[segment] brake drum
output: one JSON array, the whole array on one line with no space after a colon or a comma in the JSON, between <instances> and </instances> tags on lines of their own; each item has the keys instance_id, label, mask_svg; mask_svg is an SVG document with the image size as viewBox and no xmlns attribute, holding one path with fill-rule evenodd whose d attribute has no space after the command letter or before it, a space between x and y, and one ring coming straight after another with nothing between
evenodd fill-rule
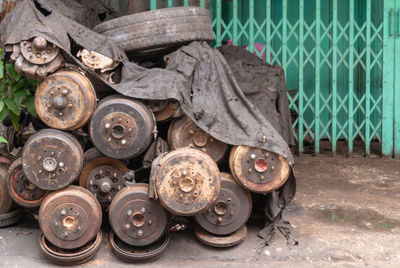
<instances>
[{"instance_id":1,"label":"brake drum","mask_svg":"<svg viewBox=\"0 0 400 268\"><path fill-rule=\"evenodd\" d=\"M173 124L171 124L168 133L168 142L171 148L174 149L186 147L196 148L206 153L211 156L214 161L218 162L223 159L225 155L229 145L215 139L208 134L197 126L189 117L185 116L175 120Z\"/></svg>"},{"instance_id":2,"label":"brake drum","mask_svg":"<svg viewBox=\"0 0 400 268\"><path fill-rule=\"evenodd\" d=\"M21 205L19 206L30 208L39 207L42 202L49 192L45 190L41 189L35 185L26 177L22 167L22 159L18 158L13 162L9 168L7 180L7 185L9 194L16 204Z\"/></svg>"},{"instance_id":3,"label":"brake drum","mask_svg":"<svg viewBox=\"0 0 400 268\"><path fill-rule=\"evenodd\" d=\"M31 136L26 143L23 150L22 159L23 171L30 182L42 189L49 190L56 190L61 189L72 183L78 178L83 166L84 154L82 148L78 142L71 134L52 129L45 129Z\"/></svg>"},{"instance_id":4,"label":"brake drum","mask_svg":"<svg viewBox=\"0 0 400 268\"><path fill-rule=\"evenodd\" d=\"M166 105L161 110L154 112L154 114L156 122L164 122L172 118L175 113L177 109L172 103L173 102L168 101Z\"/></svg>"},{"instance_id":5,"label":"brake drum","mask_svg":"<svg viewBox=\"0 0 400 268\"><path fill-rule=\"evenodd\" d=\"M98 200L103 207L107 207L119 190L120 191L125 185L123 175L129 170L124 163L119 160L114 159L106 157L98 157L85 164L82 170L79 181L79 185L89 190Z\"/></svg>"},{"instance_id":6,"label":"brake drum","mask_svg":"<svg viewBox=\"0 0 400 268\"><path fill-rule=\"evenodd\" d=\"M204 212L200 214L196 214L194 217L198 224L207 231L213 234L220 235L227 235L236 231L247 222L251 212L252 206L252 200L250 192L246 191L239 185L235 181L231 175L227 173L221 173L221 189L215 202Z\"/></svg>"},{"instance_id":7,"label":"brake drum","mask_svg":"<svg viewBox=\"0 0 400 268\"><path fill-rule=\"evenodd\" d=\"M142 246L138 247L129 245L120 240L112 231L110 234L110 244L113 251L120 259L124 261L129 263L133 263L137 264L138 262L153 261L160 257L167 249L170 242L170 233L166 232L164 236L155 242L151 244L146 246Z\"/></svg>"},{"instance_id":8,"label":"brake drum","mask_svg":"<svg viewBox=\"0 0 400 268\"><path fill-rule=\"evenodd\" d=\"M100 102L92 117L90 124L90 136L93 143L103 154L109 157L119 159L130 159L142 153L150 144L155 124L152 112L143 104L136 100L120 96L112 96L104 99Z\"/></svg>"},{"instance_id":9,"label":"brake drum","mask_svg":"<svg viewBox=\"0 0 400 268\"><path fill-rule=\"evenodd\" d=\"M83 126L88 122L96 107L96 94L92 84L87 77L76 71L70 70L61 70L45 78L45 80L38 85L35 94L35 105L38 115L45 124L49 127L64 130L74 130Z\"/></svg>"},{"instance_id":10,"label":"brake drum","mask_svg":"<svg viewBox=\"0 0 400 268\"><path fill-rule=\"evenodd\" d=\"M238 230L231 234L222 236L220 235L215 235L208 232L199 226L196 226L195 231L195 235L198 240L204 244L209 246L221 248L225 248L234 246L239 244L245 240L247 236L247 226L243 224Z\"/></svg>"},{"instance_id":11,"label":"brake drum","mask_svg":"<svg viewBox=\"0 0 400 268\"><path fill-rule=\"evenodd\" d=\"M0 215L4 214L8 212L9 212L12 207L13 203L12 204L12 199L9 194L8 191L6 182L7 178L7 169L5 166L1 165L0 166Z\"/></svg>"},{"instance_id":12,"label":"brake drum","mask_svg":"<svg viewBox=\"0 0 400 268\"><path fill-rule=\"evenodd\" d=\"M231 171L234 178L241 186L250 191L258 193L266 193L279 188L286 182L290 174L290 167L285 158L278 154L255 148L248 146L234 146L231 152L229 162Z\"/></svg>"},{"instance_id":13,"label":"brake drum","mask_svg":"<svg viewBox=\"0 0 400 268\"><path fill-rule=\"evenodd\" d=\"M109 208L109 218L112 229L119 238L126 243L132 246L144 246L152 244L163 236L167 229L168 218L165 210L155 199L149 199L149 185L142 182L126 187L119 192L114 198Z\"/></svg>"},{"instance_id":14,"label":"brake drum","mask_svg":"<svg viewBox=\"0 0 400 268\"><path fill-rule=\"evenodd\" d=\"M191 216L206 210L216 199L219 193L221 186L220 176L218 167L214 160L205 153L199 150L191 148L180 148L165 155L162 160L160 166L156 172L155 177L155 181L156 189L160 203L167 209L174 214L185 216Z\"/></svg>"},{"instance_id":15,"label":"brake drum","mask_svg":"<svg viewBox=\"0 0 400 268\"><path fill-rule=\"evenodd\" d=\"M100 204L94 196L87 190L81 187L75 186L70 186L65 189L51 193L43 202L39 211L39 225L44 235L49 242L58 247L64 249L75 249L83 246L93 240L99 232L102 219L102 213Z\"/></svg>"}]
</instances>

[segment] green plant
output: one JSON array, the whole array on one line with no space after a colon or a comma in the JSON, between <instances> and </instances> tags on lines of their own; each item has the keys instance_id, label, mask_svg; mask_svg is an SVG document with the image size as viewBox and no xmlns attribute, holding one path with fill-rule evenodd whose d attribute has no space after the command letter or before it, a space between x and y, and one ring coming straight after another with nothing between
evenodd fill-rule
<instances>
[{"instance_id":1,"label":"green plant","mask_svg":"<svg viewBox=\"0 0 400 268\"><path fill-rule=\"evenodd\" d=\"M8 62L1 61L0 64L0 122L9 114L13 125L18 131L19 126L18 125L20 115L22 107L26 107L27 111L33 116L37 116L34 103L34 92L38 84L38 81L32 80L28 80L14 70L14 65ZM3 49L0 47L0 55L3 59ZM4 137L0 142L5 142Z\"/></svg>"}]
</instances>

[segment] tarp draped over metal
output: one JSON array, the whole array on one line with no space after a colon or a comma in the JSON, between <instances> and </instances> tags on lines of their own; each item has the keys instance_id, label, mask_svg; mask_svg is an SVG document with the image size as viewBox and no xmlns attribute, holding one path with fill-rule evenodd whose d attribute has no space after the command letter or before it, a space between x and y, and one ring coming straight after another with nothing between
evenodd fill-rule
<instances>
[{"instance_id":1,"label":"tarp draped over metal","mask_svg":"<svg viewBox=\"0 0 400 268\"><path fill-rule=\"evenodd\" d=\"M178 101L183 112L188 116L202 129L215 138L229 144L236 145L247 145L263 149L280 154L293 166L293 158L287 143L262 112L250 101L246 97L235 78L227 62L223 56L217 49L212 49L206 42L194 42L177 50L165 57L166 63L166 69L155 68L147 69L129 61L124 53L113 41L102 35L96 33L78 22L85 22L89 26L88 18L95 13L86 13L82 10L68 10L67 6L59 4L57 0L39 0L35 1L25 0L18 5L15 10L6 17L0 26L1 41L2 45L13 44L39 36L44 38L62 49L66 58L74 62L87 72L90 76L100 79L97 74L83 65L76 57L76 49L83 48L100 53L117 61L122 65L122 80L117 85L102 81L120 94L134 98L160 100L172 99ZM295 191L294 175L288 181L280 190L276 207L272 219L278 220L283 209L293 196ZM283 198L280 193L287 193ZM79 16L87 16L86 20ZM67 14L69 18L62 14Z\"/></svg>"}]
</instances>

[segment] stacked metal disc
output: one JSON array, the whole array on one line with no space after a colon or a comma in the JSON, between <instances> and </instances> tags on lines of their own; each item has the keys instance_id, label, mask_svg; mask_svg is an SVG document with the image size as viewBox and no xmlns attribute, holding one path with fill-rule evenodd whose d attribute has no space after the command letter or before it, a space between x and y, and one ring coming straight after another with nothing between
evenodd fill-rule
<instances>
[{"instance_id":1,"label":"stacked metal disc","mask_svg":"<svg viewBox=\"0 0 400 268\"><path fill-rule=\"evenodd\" d=\"M245 239L247 233L246 224L252 210L252 198L250 192L266 193L281 187L290 174L290 168L285 159L278 154L247 146L231 146L211 136L180 111L178 104L173 101L140 100L97 89L92 82L80 68L70 66L58 70L42 80L35 93L35 105L39 118L48 127L39 129L25 143L21 154L13 162L0 165L0 227L16 222L21 214L17 206L32 210L38 209L38 219L42 234L39 241L41 249L48 259L58 264L76 265L89 261L100 248L102 237L101 226L104 212L108 214L108 220L111 226L110 243L115 254L125 261L134 262L153 260L161 255L167 249L170 239L170 231L177 231L172 222L180 217L193 217L196 223L195 236L204 244L217 247L227 247L237 245Z\"/></svg>"}]
</instances>

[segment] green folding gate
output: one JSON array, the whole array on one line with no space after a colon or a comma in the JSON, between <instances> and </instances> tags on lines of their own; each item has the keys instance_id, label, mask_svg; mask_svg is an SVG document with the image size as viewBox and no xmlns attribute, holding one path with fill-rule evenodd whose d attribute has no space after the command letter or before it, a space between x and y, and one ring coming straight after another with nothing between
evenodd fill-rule
<instances>
[{"instance_id":1,"label":"green folding gate","mask_svg":"<svg viewBox=\"0 0 400 268\"><path fill-rule=\"evenodd\" d=\"M329 141L331 154L336 154L339 146L346 146L346 154L352 154L356 144L361 144L365 155L371 155L371 144L378 143L383 156L400 155L400 91L394 88L400 89L400 79L395 79L395 70L400 70L400 57L395 58L395 49L400 50L400 1L394 0L221 0L208 1L198 0L199 5L203 6L209 2L216 37L215 46L228 42L238 45L248 45L248 49L272 64L279 64L285 69L290 107L297 116L293 124L299 152L303 153L305 139L314 143L314 154L321 153L321 141ZM151 0L151 8L157 8L157 0ZM175 1L169 0L166 5L173 6ZM186 0L182 4L189 5L190 1Z\"/></svg>"}]
</instances>

